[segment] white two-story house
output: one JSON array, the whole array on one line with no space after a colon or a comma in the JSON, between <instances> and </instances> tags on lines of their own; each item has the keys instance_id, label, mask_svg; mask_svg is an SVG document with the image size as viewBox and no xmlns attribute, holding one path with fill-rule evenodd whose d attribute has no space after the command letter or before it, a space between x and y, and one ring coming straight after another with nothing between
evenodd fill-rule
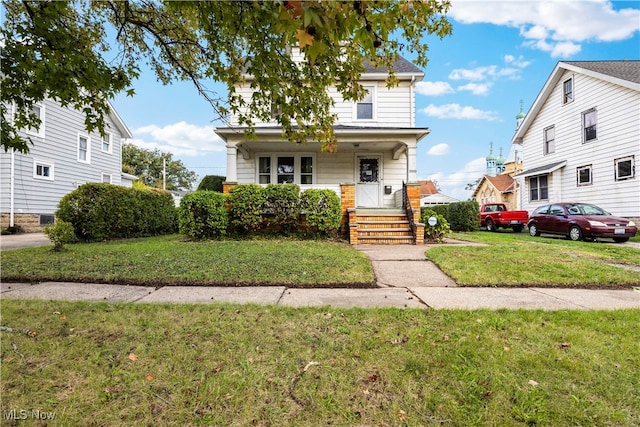
<instances>
[{"instance_id":1,"label":"white two-story house","mask_svg":"<svg viewBox=\"0 0 640 427\"><path fill-rule=\"evenodd\" d=\"M583 202L596 204L616 215L636 219L640 218L640 178L636 170L640 158L640 61L581 61L559 62L554 69L511 141L521 146L525 169L515 177L521 182L522 209L532 211L542 204L553 202Z\"/></svg>"},{"instance_id":2,"label":"white two-story house","mask_svg":"<svg viewBox=\"0 0 640 427\"><path fill-rule=\"evenodd\" d=\"M29 129L22 132L22 136L31 139L30 150L27 154L11 151L0 153L0 218L2 227L15 227L25 231L40 231L42 226L54 222L54 214L61 198L81 185L90 182L104 182L118 185L131 186L136 177L122 172L121 148L123 139L132 137L131 133L112 106L111 112L106 119L107 127L105 136L101 136L98 131L87 133L84 122L85 118L83 113L74 109L63 107L56 102L48 99L35 107L34 111L42 121L39 129Z\"/></svg>"},{"instance_id":3,"label":"white two-story house","mask_svg":"<svg viewBox=\"0 0 640 427\"><path fill-rule=\"evenodd\" d=\"M332 112L337 118L334 128L337 141L337 151L333 153L322 152L319 143L293 144L282 138L282 129L275 123L257 123L255 131L256 139L246 139L238 126L235 117L230 117L231 126L216 128L216 133L225 140L227 149L227 184L247 184L296 183L304 190L310 188L322 188L331 189L341 196L343 211L353 208L396 208L402 205L403 183L415 184L415 188L411 188L419 214L420 187L416 175L416 150L418 142L429 133L429 128L416 128L415 107L415 83L424 77L424 73L409 61L401 58L393 65L399 82L399 86L387 88L385 81L388 72L368 67L362 76L362 84L368 91L368 95L361 101L356 103L343 101L335 88L329 89L336 103ZM241 93L248 98L251 94L250 75L246 84L236 89L236 93Z\"/></svg>"}]
</instances>

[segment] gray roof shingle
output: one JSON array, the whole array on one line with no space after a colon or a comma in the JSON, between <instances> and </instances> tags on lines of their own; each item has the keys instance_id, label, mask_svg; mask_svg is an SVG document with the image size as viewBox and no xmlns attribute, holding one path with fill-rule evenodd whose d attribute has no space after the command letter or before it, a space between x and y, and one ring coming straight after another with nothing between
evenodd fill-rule
<instances>
[{"instance_id":1,"label":"gray roof shingle","mask_svg":"<svg viewBox=\"0 0 640 427\"><path fill-rule=\"evenodd\" d=\"M398 57L398 59L394 62L393 66L393 70L397 73L424 74L424 72L419 68L411 62L402 57ZM365 62L364 65L365 70L365 74L378 73L387 73L386 68L374 68L369 62Z\"/></svg>"},{"instance_id":2,"label":"gray roof shingle","mask_svg":"<svg viewBox=\"0 0 640 427\"><path fill-rule=\"evenodd\" d=\"M640 83L640 61L636 60L611 60L609 61L561 61L563 62L578 67L624 80L636 83Z\"/></svg>"}]
</instances>

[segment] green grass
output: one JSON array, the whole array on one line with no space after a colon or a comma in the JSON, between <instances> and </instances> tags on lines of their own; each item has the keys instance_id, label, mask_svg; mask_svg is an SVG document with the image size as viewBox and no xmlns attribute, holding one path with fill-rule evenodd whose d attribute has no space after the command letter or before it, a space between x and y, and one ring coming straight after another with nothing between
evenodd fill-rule
<instances>
[{"instance_id":1,"label":"green grass","mask_svg":"<svg viewBox=\"0 0 640 427\"><path fill-rule=\"evenodd\" d=\"M2 415L11 409L55 413L55 425L163 425L286 426L351 425L552 426L636 426L640 424L640 375L638 330L640 310L596 311L485 311L372 309L288 308L274 306L121 304L2 300L2 326L33 331L35 337L22 332L0 332Z\"/></svg>"},{"instance_id":2,"label":"green grass","mask_svg":"<svg viewBox=\"0 0 640 427\"><path fill-rule=\"evenodd\" d=\"M563 239L532 237L524 233L500 232L496 233L480 232L452 234L453 238L482 243L482 246L440 246L429 249L426 255L461 286L516 286L602 288L628 288L640 285L640 249L616 244L568 241Z\"/></svg>"},{"instance_id":3,"label":"green grass","mask_svg":"<svg viewBox=\"0 0 640 427\"><path fill-rule=\"evenodd\" d=\"M0 255L2 266L2 281L66 281L150 285L214 285L231 286L254 285L285 285L290 287L371 286L373 279L373 270L366 256L345 243L322 241L272 239L241 241L230 240L199 242L186 241L179 235L123 240L100 243L65 245L66 251L55 252L49 247L41 247L4 251Z\"/></svg>"}]
</instances>

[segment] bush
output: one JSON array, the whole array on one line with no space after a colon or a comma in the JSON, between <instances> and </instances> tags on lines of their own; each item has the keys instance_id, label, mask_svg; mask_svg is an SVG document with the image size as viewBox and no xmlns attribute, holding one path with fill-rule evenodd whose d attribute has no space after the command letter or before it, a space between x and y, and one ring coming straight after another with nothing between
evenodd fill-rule
<instances>
[{"instance_id":1,"label":"bush","mask_svg":"<svg viewBox=\"0 0 640 427\"><path fill-rule=\"evenodd\" d=\"M62 251L65 244L72 243L76 241L73 225L67 222L59 220L52 224L48 225L44 227L44 234L51 240L54 245L54 251Z\"/></svg>"},{"instance_id":2,"label":"bush","mask_svg":"<svg viewBox=\"0 0 640 427\"><path fill-rule=\"evenodd\" d=\"M202 180L198 186L197 190L200 191L206 190L213 191L221 193L223 192L223 184L226 180L226 177L222 176L214 175L206 175Z\"/></svg>"},{"instance_id":3,"label":"bush","mask_svg":"<svg viewBox=\"0 0 640 427\"><path fill-rule=\"evenodd\" d=\"M263 187L257 184L247 184L234 187L230 190L228 200L230 225L237 233L249 233L258 231L262 227L263 221L263 213L266 199Z\"/></svg>"},{"instance_id":4,"label":"bush","mask_svg":"<svg viewBox=\"0 0 640 427\"><path fill-rule=\"evenodd\" d=\"M425 224L424 235L425 241L442 243L445 237L451 233L450 227L448 222L444 216L429 208L423 208L421 211L421 222ZM435 217L437 221L436 225L434 226L429 225L428 221L430 217Z\"/></svg>"},{"instance_id":5,"label":"bush","mask_svg":"<svg viewBox=\"0 0 640 427\"><path fill-rule=\"evenodd\" d=\"M474 231L478 230L480 226L479 217L479 207L477 201L473 200L469 200L464 202L457 202L449 205L449 215L448 220L453 231L459 231L463 232L468 231Z\"/></svg>"},{"instance_id":6,"label":"bush","mask_svg":"<svg viewBox=\"0 0 640 427\"><path fill-rule=\"evenodd\" d=\"M267 225L271 231L296 231L301 211L300 206L300 189L298 185L294 184L270 184L264 189L265 199L265 209Z\"/></svg>"},{"instance_id":7,"label":"bush","mask_svg":"<svg viewBox=\"0 0 640 427\"><path fill-rule=\"evenodd\" d=\"M97 183L88 183L64 196L59 203L56 215L60 220L71 223L76 237L83 241L94 241L115 238L126 238L165 234L175 232L176 228L176 211L172 196L168 192L152 189L128 188L111 184Z\"/></svg>"},{"instance_id":8,"label":"bush","mask_svg":"<svg viewBox=\"0 0 640 427\"><path fill-rule=\"evenodd\" d=\"M225 235L229 224L228 213L225 206L227 197L221 193L210 191L195 191L197 192L187 194L182 198L178 212L178 216L179 232L195 240L211 238L218 238Z\"/></svg>"},{"instance_id":9,"label":"bush","mask_svg":"<svg viewBox=\"0 0 640 427\"><path fill-rule=\"evenodd\" d=\"M335 233L341 225L342 217L340 197L334 191L325 189L307 189L300 195L300 203L301 209L306 215L306 225L312 230L316 230L321 234L326 234Z\"/></svg>"}]
</instances>

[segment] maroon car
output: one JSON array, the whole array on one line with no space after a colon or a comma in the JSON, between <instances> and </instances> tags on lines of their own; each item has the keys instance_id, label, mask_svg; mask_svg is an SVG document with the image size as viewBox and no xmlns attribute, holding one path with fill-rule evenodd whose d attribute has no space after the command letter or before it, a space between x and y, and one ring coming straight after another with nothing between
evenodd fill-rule
<instances>
[{"instance_id":1,"label":"maroon car","mask_svg":"<svg viewBox=\"0 0 640 427\"><path fill-rule=\"evenodd\" d=\"M637 234L637 226L633 221L623 218L614 216L596 205L583 203L556 203L539 207L530 216L528 224L530 236L538 236L543 233L563 235L574 241L585 239L610 238L617 242L625 242Z\"/></svg>"}]
</instances>

